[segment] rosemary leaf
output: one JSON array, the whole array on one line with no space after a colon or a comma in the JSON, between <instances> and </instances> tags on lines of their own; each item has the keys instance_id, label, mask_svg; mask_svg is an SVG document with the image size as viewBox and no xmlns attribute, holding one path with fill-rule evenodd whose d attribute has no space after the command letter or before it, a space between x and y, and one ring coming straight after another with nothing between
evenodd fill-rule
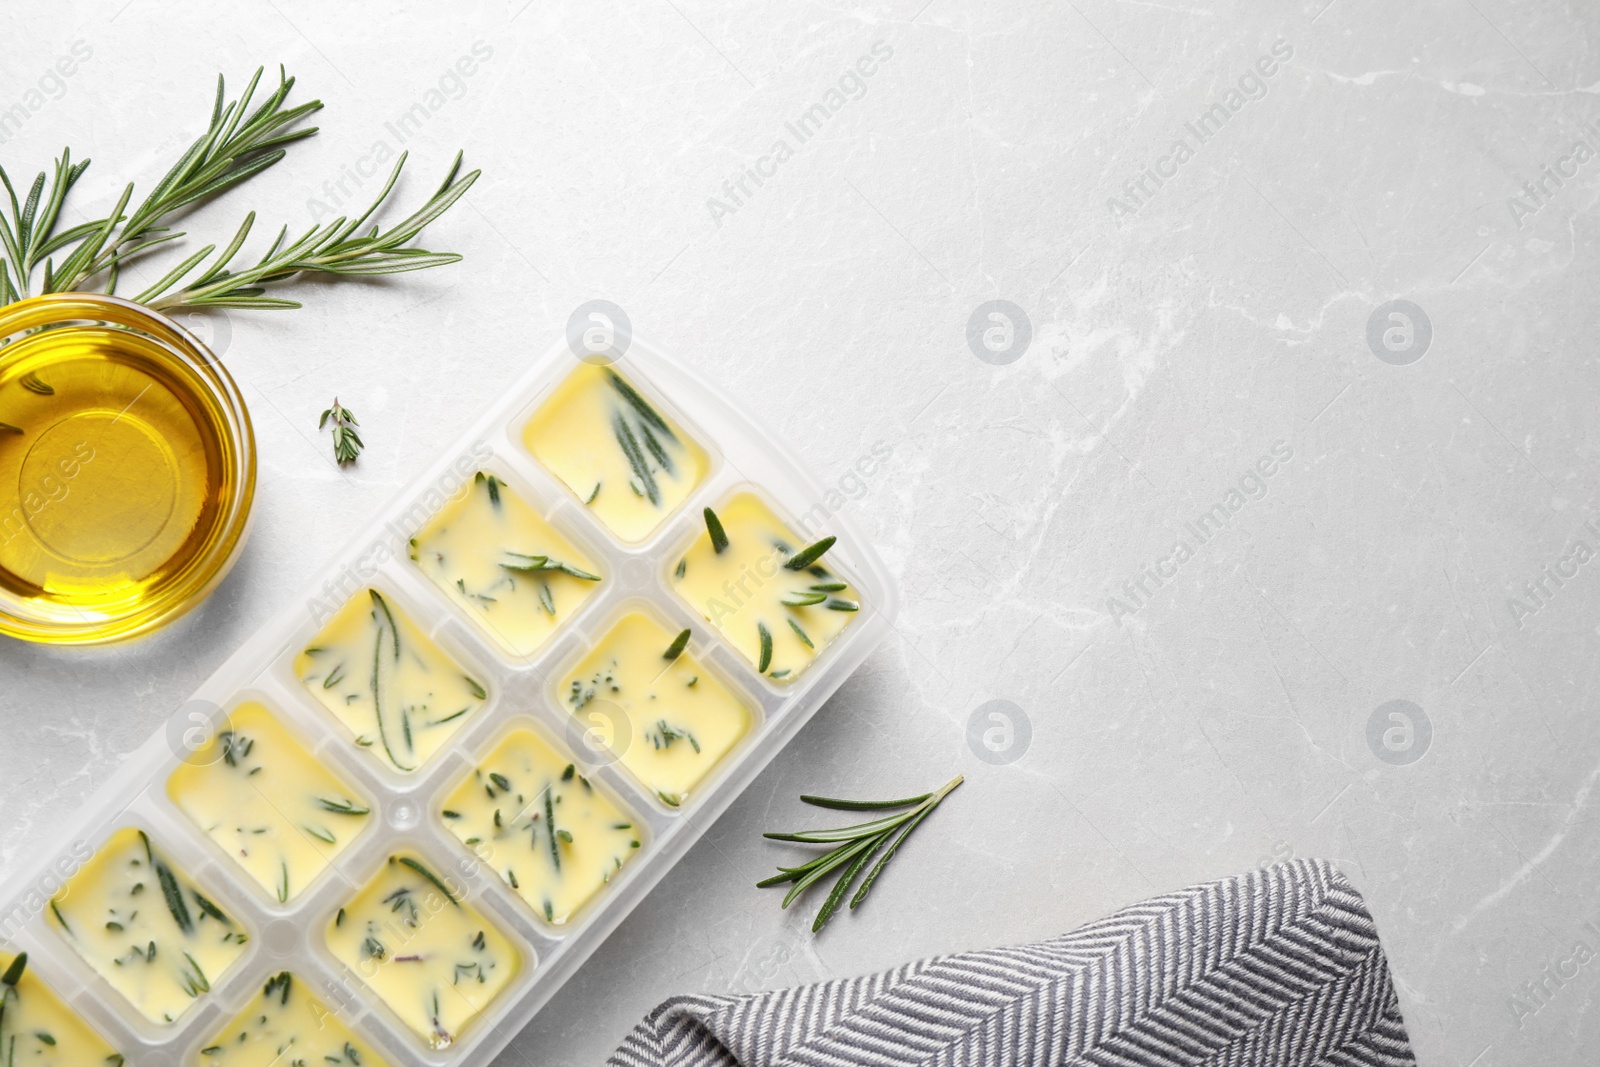
<instances>
[{"instance_id":1,"label":"rosemary leaf","mask_svg":"<svg viewBox=\"0 0 1600 1067\"><path fill-rule=\"evenodd\" d=\"M26 968L28 956L26 952L20 952L13 960L6 970L3 976L0 976L0 985L15 987L20 981Z\"/></svg>"},{"instance_id":2,"label":"rosemary leaf","mask_svg":"<svg viewBox=\"0 0 1600 1067\"><path fill-rule=\"evenodd\" d=\"M894 829L911 817L912 811L905 811L898 814L867 822L830 830L792 832L768 832L761 835L766 839L782 841L809 843L834 843L856 839L862 836Z\"/></svg>"},{"instance_id":3,"label":"rosemary leaf","mask_svg":"<svg viewBox=\"0 0 1600 1067\"><path fill-rule=\"evenodd\" d=\"M663 433L674 442L678 440L668 424L637 391L613 371L608 371L608 377L610 382L637 412L645 424Z\"/></svg>"},{"instance_id":4,"label":"rosemary leaf","mask_svg":"<svg viewBox=\"0 0 1600 1067\"><path fill-rule=\"evenodd\" d=\"M546 820L546 828L550 836L550 849L554 868L558 873L561 869L561 859L554 816L552 793L554 789L547 787L544 792L544 809Z\"/></svg>"},{"instance_id":5,"label":"rosemary leaf","mask_svg":"<svg viewBox=\"0 0 1600 1067\"><path fill-rule=\"evenodd\" d=\"M786 561L784 565L787 569L795 571L803 570L815 563L833 547L837 540L835 536L830 535L806 547Z\"/></svg>"},{"instance_id":6,"label":"rosemary leaf","mask_svg":"<svg viewBox=\"0 0 1600 1067\"><path fill-rule=\"evenodd\" d=\"M840 876L812 924L812 933L819 932L831 917L846 893L848 892L861 870L883 844L885 837L881 835L874 839L872 847L862 852Z\"/></svg>"},{"instance_id":7,"label":"rosemary leaf","mask_svg":"<svg viewBox=\"0 0 1600 1067\"><path fill-rule=\"evenodd\" d=\"M152 856L151 860L167 906L179 930L185 934L193 931L193 921L174 874L166 864Z\"/></svg>"},{"instance_id":8,"label":"rosemary leaf","mask_svg":"<svg viewBox=\"0 0 1600 1067\"><path fill-rule=\"evenodd\" d=\"M764 623L758 621L757 625L759 641L759 656L758 673L765 674L771 665L773 653L772 635Z\"/></svg>"},{"instance_id":9,"label":"rosemary leaf","mask_svg":"<svg viewBox=\"0 0 1600 1067\"><path fill-rule=\"evenodd\" d=\"M710 541L716 554L720 554L728 548L730 543L720 519L709 506L704 509L703 515Z\"/></svg>"},{"instance_id":10,"label":"rosemary leaf","mask_svg":"<svg viewBox=\"0 0 1600 1067\"><path fill-rule=\"evenodd\" d=\"M933 795L928 793L912 797L886 801L853 801L830 798L814 795L803 795L799 798L803 803L824 808L840 810L874 810L904 807L921 803Z\"/></svg>"},{"instance_id":11,"label":"rosemary leaf","mask_svg":"<svg viewBox=\"0 0 1600 1067\"><path fill-rule=\"evenodd\" d=\"M620 412L613 417L613 432L647 498L658 508L661 504L661 498L659 488L643 454L633 430Z\"/></svg>"},{"instance_id":12,"label":"rosemary leaf","mask_svg":"<svg viewBox=\"0 0 1600 1067\"><path fill-rule=\"evenodd\" d=\"M458 899L455 895L433 872L420 862L410 857L402 856L398 858L398 862L423 876L444 894L447 900L453 905L459 908L460 904Z\"/></svg>"},{"instance_id":13,"label":"rosemary leaf","mask_svg":"<svg viewBox=\"0 0 1600 1067\"><path fill-rule=\"evenodd\" d=\"M332 813L357 816L362 816L370 813L370 808L342 798L332 799L318 796L316 799L319 806L324 810Z\"/></svg>"},{"instance_id":14,"label":"rosemary leaf","mask_svg":"<svg viewBox=\"0 0 1600 1067\"><path fill-rule=\"evenodd\" d=\"M815 650L815 645L804 630L793 618L787 620L790 627L800 640L809 648Z\"/></svg>"}]
</instances>

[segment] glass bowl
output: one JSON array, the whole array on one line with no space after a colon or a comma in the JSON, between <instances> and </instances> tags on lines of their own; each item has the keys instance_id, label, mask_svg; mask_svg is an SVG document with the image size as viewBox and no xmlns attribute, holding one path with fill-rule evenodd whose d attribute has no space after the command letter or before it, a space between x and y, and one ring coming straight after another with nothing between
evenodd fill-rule
<instances>
[{"instance_id":1,"label":"glass bowl","mask_svg":"<svg viewBox=\"0 0 1600 1067\"><path fill-rule=\"evenodd\" d=\"M0 633L41 644L95 644L133 637L169 622L196 604L220 582L238 557L248 533L256 476L255 444L248 412L230 375L201 341L168 317L123 299L89 292L36 296L0 308Z\"/></svg>"}]
</instances>

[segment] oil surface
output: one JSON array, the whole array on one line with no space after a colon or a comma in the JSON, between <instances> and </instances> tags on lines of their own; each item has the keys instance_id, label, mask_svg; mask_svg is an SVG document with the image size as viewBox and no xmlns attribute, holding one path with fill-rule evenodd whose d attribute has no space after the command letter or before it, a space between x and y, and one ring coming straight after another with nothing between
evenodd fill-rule
<instances>
[{"instance_id":1,"label":"oil surface","mask_svg":"<svg viewBox=\"0 0 1600 1067\"><path fill-rule=\"evenodd\" d=\"M584 363L571 373L537 411L523 430L523 444L586 505L595 516L625 542L636 543L649 537L673 510L692 493L711 465L705 450L612 368Z\"/></svg>"},{"instance_id":2,"label":"oil surface","mask_svg":"<svg viewBox=\"0 0 1600 1067\"><path fill-rule=\"evenodd\" d=\"M674 656L667 655L677 636L651 616L636 610L622 617L563 681L559 691L567 708L587 730L605 738L625 769L668 806L677 808L750 729L753 717L745 702L701 665L694 649L678 646Z\"/></svg>"},{"instance_id":3,"label":"oil surface","mask_svg":"<svg viewBox=\"0 0 1600 1067\"><path fill-rule=\"evenodd\" d=\"M439 1050L452 1046L462 1031L514 980L521 966L521 955L511 942L414 853L392 855L371 882L337 912L327 928L327 944L334 957L356 976L432 1049Z\"/></svg>"},{"instance_id":4,"label":"oil surface","mask_svg":"<svg viewBox=\"0 0 1600 1067\"><path fill-rule=\"evenodd\" d=\"M227 435L225 416L201 381L149 339L124 329L77 326L70 329L45 329L0 348L0 590L32 614L79 625L130 613L167 588L225 532L219 511L235 489L224 452Z\"/></svg>"},{"instance_id":5,"label":"oil surface","mask_svg":"<svg viewBox=\"0 0 1600 1067\"><path fill-rule=\"evenodd\" d=\"M167 797L248 873L258 886L281 904L297 897L365 827L371 812L327 765L314 758L263 703L248 701L229 712L225 729L181 763L167 781Z\"/></svg>"},{"instance_id":6,"label":"oil surface","mask_svg":"<svg viewBox=\"0 0 1600 1067\"><path fill-rule=\"evenodd\" d=\"M6 1067L16 1064L28 1067L81 1067L85 1065L114 1065L122 1060L96 1031L74 1013L34 971L25 967L19 979L11 988L0 986L0 1050L4 1050ZM0 973L14 965L17 956L0 952Z\"/></svg>"}]
</instances>

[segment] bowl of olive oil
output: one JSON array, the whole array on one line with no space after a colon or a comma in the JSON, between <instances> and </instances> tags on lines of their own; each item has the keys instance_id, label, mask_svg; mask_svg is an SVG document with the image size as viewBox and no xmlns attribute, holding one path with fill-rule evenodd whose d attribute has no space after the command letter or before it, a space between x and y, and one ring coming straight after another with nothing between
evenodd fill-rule
<instances>
[{"instance_id":1,"label":"bowl of olive oil","mask_svg":"<svg viewBox=\"0 0 1600 1067\"><path fill-rule=\"evenodd\" d=\"M170 621L197 603L221 581L241 551L248 531L256 474L255 444L247 410L231 377L204 344L166 316L117 297L87 293L59 293L29 298L0 308L0 634L40 643L95 644L137 636Z\"/></svg>"}]
</instances>

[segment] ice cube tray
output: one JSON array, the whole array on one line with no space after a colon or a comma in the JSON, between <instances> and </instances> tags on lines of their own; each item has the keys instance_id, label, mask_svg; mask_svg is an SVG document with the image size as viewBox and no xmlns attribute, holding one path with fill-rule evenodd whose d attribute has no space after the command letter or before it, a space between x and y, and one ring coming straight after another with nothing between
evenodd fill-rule
<instances>
[{"instance_id":1,"label":"ice cube tray","mask_svg":"<svg viewBox=\"0 0 1600 1067\"><path fill-rule=\"evenodd\" d=\"M203 1050L283 986L267 986L282 972L323 1005L368 1053L398 1067L486 1064L498 1053L887 634L897 611L896 591L884 565L785 446L683 366L636 336L612 367L705 453L704 476L647 537L631 543L613 533L572 489L538 461L523 440L530 418L584 362L561 341L327 566L299 598L230 658L54 838L60 849L8 884L0 911L0 952L29 952L29 971L138 1067L215 1063ZM564 924L551 923L443 822L443 802L512 731L529 729L574 764L575 773L637 828L638 848ZM148 1019L91 967L49 915L51 904L98 849L127 827L143 831L182 884L200 892L247 936L246 950L170 1023ZM824 562L859 598L860 609L808 667L781 681L760 674L704 617L672 591L672 570L705 528L701 511L753 492L803 541L838 535ZM559 686L619 620L635 612L692 636L686 655L748 709L748 727L677 808L617 761L603 721L577 719ZM453 1030L444 1048L405 1022L329 944L330 923L401 855L417 858L443 881L443 890L504 938L521 960L480 1011ZM371 811L351 823L315 878L285 888L235 859L229 828L210 836L170 796L167 784L179 766L217 758L234 711L264 707L342 787L340 800ZM330 711L295 668L295 660L342 606L374 589L486 694L414 771L397 769ZM411 559L407 544L437 515L472 489L478 472L493 476L594 564L602 579L528 654L517 654Z\"/></svg>"}]
</instances>

